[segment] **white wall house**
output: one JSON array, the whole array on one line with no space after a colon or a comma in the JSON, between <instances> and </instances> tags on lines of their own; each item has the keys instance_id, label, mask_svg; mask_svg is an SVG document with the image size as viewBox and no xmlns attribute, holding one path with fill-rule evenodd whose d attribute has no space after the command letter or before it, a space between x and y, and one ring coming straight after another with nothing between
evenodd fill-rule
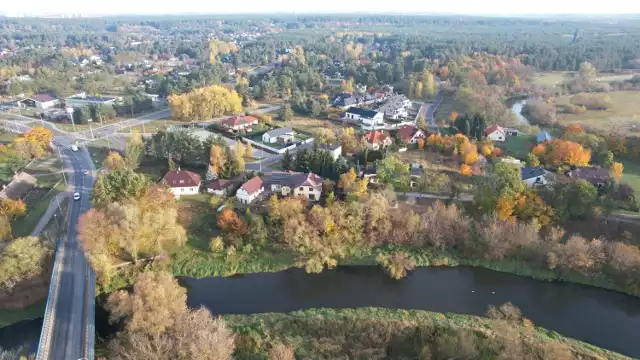
<instances>
[{"instance_id":1,"label":"white wall house","mask_svg":"<svg viewBox=\"0 0 640 360\"><path fill-rule=\"evenodd\" d=\"M384 118L384 114L376 111L352 107L346 111L345 116L346 119L355 120L360 121L363 129L367 131L377 130L385 128Z\"/></svg>"},{"instance_id":2,"label":"white wall house","mask_svg":"<svg viewBox=\"0 0 640 360\"><path fill-rule=\"evenodd\" d=\"M31 97L20 100L18 103L20 107L33 107L39 109L46 109L51 108L59 104L59 100L52 96L48 94L38 94Z\"/></svg>"},{"instance_id":3,"label":"white wall house","mask_svg":"<svg viewBox=\"0 0 640 360\"><path fill-rule=\"evenodd\" d=\"M287 127L280 128L274 129L264 133L262 136L262 141L265 143L274 143L278 142L285 143L290 143L295 141L295 133L291 128Z\"/></svg>"},{"instance_id":4,"label":"white wall house","mask_svg":"<svg viewBox=\"0 0 640 360\"><path fill-rule=\"evenodd\" d=\"M260 177L256 176L245 183L240 187L236 193L236 197L239 202L245 204L249 204L253 202L258 196L264 192L264 182Z\"/></svg>"},{"instance_id":5,"label":"white wall house","mask_svg":"<svg viewBox=\"0 0 640 360\"><path fill-rule=\"evenodd\" d=\"M82 106L87 106L92 104L97 105L106 104L110 104L114 105L118 101L122 99L119 97L112 97L94 96L90 96L83 92L82 92L70 97L65 99L66 105L71 107Z\"/></svg>"},{"instance_id":6,"label":"white wall house","mask_svg":"<svg viewBox=\"0 0 640 360\"><path fill-rule=\"evenodd\" d=\"M269 177L270 188L272 192L277 193L283 196L287 196L304 197L309 200L314 201L319 201L322 193L322 183L323 179L319 176L313 173L290 172L273 172Z\"/></svg>"},{"instance_id":7,"label":"white wall house","mask_svg":"<svg viewBox=\"0 0 640 360\"><path fill-rule=\"evenodd\" d=\"M200 175L195 173L178 168L178 170L167 172L163 178L163 182L169 186L172 193L176 198L185 195L194 195L198 194L201 182L201 178Z\"/></svg>"},{"instance_id":8,"label":"white wall house","mask_svg":"<svg viewBox=\"0 0 640 360\"><path fill-rule=\"evenodd\" d=\"M485 134L486 138L492 141L497 142L495 141L502 142L506 141L506 133L505 129L498 125L494 125L486 129Z\"/></svg>"},{"instance_id":9,"label":"white wall house","mask_svg":"<svg viewBox=\"0 0 640 360\"><path fill-rule=\"evenodd\" d=\"M411 101L404 95L395 95L390 97L386 103L377 110L383 113L385 117L396 120L402 118L406 118L408 115L408 110L411 106Z\"/></svg>"}]
</instances>

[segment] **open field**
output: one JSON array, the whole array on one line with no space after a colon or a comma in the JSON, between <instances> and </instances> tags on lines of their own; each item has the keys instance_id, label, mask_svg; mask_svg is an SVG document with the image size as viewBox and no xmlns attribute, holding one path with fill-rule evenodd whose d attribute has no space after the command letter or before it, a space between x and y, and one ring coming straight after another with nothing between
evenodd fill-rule
<instances>
[{"instance_id":1,"label":"open field","mask_svg":"<svg viewBox=\"0 0 640 360\"><path fill-rule=\"evenodd\" d=\"M609 133L613 130L619 131L625 134L640 134L640 92L636 91L625 91L623 92L611 92L607 94L611 99L613 106L607 110L589 110L582 114L568 114L558 113L558 120L562 125L566 125L574 123L579 123L585 128L591 129L597 132ZM567 95L556 98L556 105L561 108L570 103L570 96Z\"/></svg>"},{"instance_id":2,"label":"open field","mask_svg":"<svg viewBox=\"0 0 640 360\"><path fill-rule=\"evenodd\" d=\"M436 121L438 124L442 123L446 123L450 122L450 115L452 112L456 112L460 113L464 112L464 107L457 101L453 95L445 95L442 101L438 107L435 114Z\"/></svg>"},{"instance_id":3,"label":"open field","mask_svg":"<svg viewBox=\"0 0 640 360\"><path fill-rule=\"evenodd\" d=\"M46 211L51 200L59 193L65 190L65 186L64 182L60 181L50 191L46 190L41 190L35 189L29 194L25 200L27 207L27 214L23 217L17 219L13 222L12 227L14 237L20 237L29 235L32 232L42 216Z\"/></svg>"},{"instance_id":4,"label":"open field","mask_svg":"<svg viewBox=\"0 0 640 360\"><path fill-rule=\"evenodd\" d=\"M125 133L129 133L133 130L136 130L141 133L155 133L164 128L174 125L187 125L188 123L182 121L174 120L170 118L165 119L152 120L143 124L144 125L139 125L122 129L118 132Z\"/></svg>"},{"instance_id":5,"label":"open field","mask_svg":"<svg viewBox=\"0 0 640 360\"><path fill-rule=\"evenodd\" d=\"M620 183L625 183L631 186L637 194L640 194L640 164L634 162L626 159L621 160L624 166L623 176Z\"/></svg>"},{"instance_id":6,"label":"open field","mask_svg":"<svg viewBox=\"0 0 640 360\"><path fill-rule=\"evenodd\" d=\"M566 82L570 80L576 73L571 71L558 71L556 72L549 72L537 73L534 78L534 83L542 85L549 85L553 86L561 84ZM628 80L632 78L634 74L623 74L601 73L597 78L596 76L596 81L601 82L611 82Z\"/></svg>"}]
</instances>

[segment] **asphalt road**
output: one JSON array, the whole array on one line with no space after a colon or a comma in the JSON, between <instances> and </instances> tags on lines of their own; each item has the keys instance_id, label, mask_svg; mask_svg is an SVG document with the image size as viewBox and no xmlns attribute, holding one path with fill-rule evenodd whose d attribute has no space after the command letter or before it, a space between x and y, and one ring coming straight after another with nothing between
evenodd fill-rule
<instances>
[{"instance_id":1,"label":"asphalt road","mask_svg":"<svg viewBox=\"0 0 640 360\"><path fill-rule=\"evenodd\" d=\"M44 329L48 329L48 334L43 329L43 337L40 342L39 359L75 359L92 358L94 337L93 328L93 317L95 292L93 273L85 259L84 254L77 241L77 226L79 217L91 208L89 196L93 183L95 171L88 152L83 148L77 152L72 152L68 146L72 142L67 138L55 137L54 142L60 149L71 192L78 192L82 195L80 201L73 201L71 205L67 237L61 240L59 251L63 254L57 263L59 275L55 289L49 295L48 306L54 315L45 317ZM84 169L91 172L87 175L83 174Z\"/></svg>"},{"instance_id":2,"label":"asphalt road","mask_svg":"<svg viewBox=\"0 0 640 360\"><path fill-rule=\"evenodd\" d=\"M432 126L436 127L437 125L435 119L435 113L438 107L442 101L443 100L444 92L442 89L436 96L433 103L429 105L428 109L427 110L427 118L426 120L430 122Z\"/></svg>"}]
</instances>

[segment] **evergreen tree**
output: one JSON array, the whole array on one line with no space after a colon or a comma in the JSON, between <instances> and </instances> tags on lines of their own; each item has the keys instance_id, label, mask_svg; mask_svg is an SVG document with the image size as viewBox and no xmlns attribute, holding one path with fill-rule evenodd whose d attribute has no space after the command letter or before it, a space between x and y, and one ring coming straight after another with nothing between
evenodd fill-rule
<instances>
[{"instance_id":1,"label":"evergreen tree","mask_svg":"<svg viewBox=\"0 0 640 360\"><path fill-rule=\"evenodd\" d=\"M286 150L283 157L281 164L282 165L282 169L286 171L288 170L292 170L294 167L293 159L289 151L290 150Z\"/></svg>"},{"instance_id":2,"label":"evergreen tree","mask_svg":"<svg viewBox=\"0 0 640 360\"><path fill-rule=\"evenodd\" d=\"M299 151L298 150L295 161L295 171L302 172L310 172L311 170L311 162L310 155L308 149L303 149Z\"/></svg>"}]
</instances>

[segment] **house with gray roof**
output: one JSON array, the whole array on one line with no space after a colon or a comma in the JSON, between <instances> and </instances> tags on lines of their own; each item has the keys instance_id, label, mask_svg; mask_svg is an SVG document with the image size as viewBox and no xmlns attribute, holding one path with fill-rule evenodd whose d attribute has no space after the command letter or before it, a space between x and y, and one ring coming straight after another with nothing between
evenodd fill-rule
<instances>
[{"instance_id":1,"label":"house with gray roof","mask_svg":"<svg viewBox=\"0 0 640 360\"><path fill-rule=\"evenodd\" d=\"M352 107L372 104L376 102L376 96L368 94L362 94L364 95L356 94L345 93L341 93L336 95L332 101L332 106L347 109Z\"/></svg>"},{"instance_id":2,"label":"house with gray roof","mask_svg":"<svg viewBox=\"0 0 640 360\"><path fill-rule=\"evenodd\" d=\"M262 141L265 143L274 143L278 142L283 143L291 143L295 141L295 134L293 130L289 127L281 127L283 128L278 128L265 132L262 136Z\"/></svg>"},{"instance_id":3,"label":"house with gray roof","mask_svg":"<svg viewBox=\"0 0 640 360\"><path fill-rule=\"evenodd\" d=\"M408 110L411 106L411 102L405 95L401 94L397 94L390 97L377 111L382 112L385 117L392 119L406 118L408 115Z\"/></svg>"},{"instance_id":4,"label":"house with gray roof","mask_svg":"<svg viewBox=\"0 0 640 360\"><path fill-rule=\"evenodd\" d=\"M521 179L529 186L545 185L549 183L550 179L547 177L550 172L539 166L535 167L528 167L526 166L521 168Z\"/></svg>"}]
</instances>

